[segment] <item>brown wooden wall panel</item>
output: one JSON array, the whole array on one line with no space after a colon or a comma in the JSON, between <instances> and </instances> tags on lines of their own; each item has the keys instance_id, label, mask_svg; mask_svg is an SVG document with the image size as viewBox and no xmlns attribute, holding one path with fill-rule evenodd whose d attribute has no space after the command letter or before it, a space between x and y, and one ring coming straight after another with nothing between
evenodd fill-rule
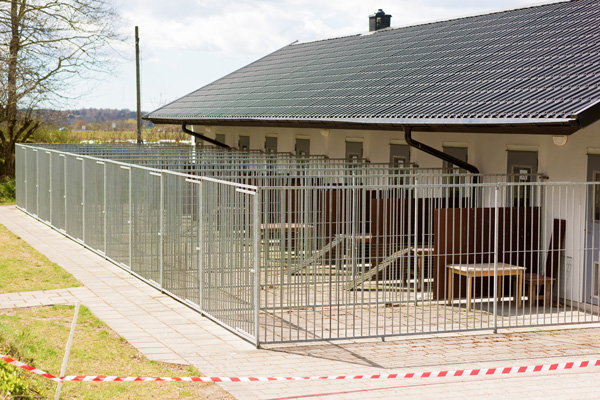
<instances>
[{"instance_id":1,"label":"brown wooden wall panel","mask_svg":"<svg viewBox=\"0 0 600 400\"><path fill-rule=\"evenodd\" d=\"M484 263L493 262L494 258L495 224L495 214L493 208L465 208L463 209L438 209L434 211L434 277L433 294L436 299L446 298L446 265L469 263ZM508 207L499 209L498 233L499 231L498 261L525 267L527 272L538 272L540 249L540 207L524 207L516 208ZM455 276L454 288L456 297L464 295L466 284L459 284L459 278ZM477 285L480 290L487 285Z\"/></svg>"}]
</instances>

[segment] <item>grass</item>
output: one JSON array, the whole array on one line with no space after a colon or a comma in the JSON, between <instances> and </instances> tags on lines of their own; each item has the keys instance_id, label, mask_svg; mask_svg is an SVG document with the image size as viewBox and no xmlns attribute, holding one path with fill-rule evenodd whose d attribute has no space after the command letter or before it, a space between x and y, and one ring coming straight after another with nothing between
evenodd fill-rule
<instances>
[{"instance_id":1,"label":"grass","mask_svg":"<svg viewBox=\"0 0 600 400\"><path fill-rule=\"evenodd\" d=\"M83 141L108 142L123 142L129 140L137 140L137 132L117 131L85 131L63 130L65 131L46 129L42 129L33 136L31 141L35 142L52 143L79 143ZM190 136L179 130L173 133L161 132L156 129L145 129L142 133L143 140L151 142L155 142L159 140L189 140Z\"/></svg>"},{"instance_id":2,"label":"grass","mask_svg":"<svg viewBox=\"0 0 600 400\"><path fill-rule=\"evenodd\" d=\"M67 375L169 376L199 376L198 371L185 366L151 361L140 353L124 339L120 337L86 308L82 306L80 312L67 368ZM61 364L74 310L73 305L0 310L0 352L41 369L54 375L59 375ZM122 383L64 382L60 398L69 399L212 399L232 399L231 395L214 384L194 382L134 382ZM34 394L31 398L52 398L57 383L25 371L18 371L19 375L27 379L30 386L34 388Z\"/></svg>"},{"instance_id":3,"label":"grass","mask_svg":"<svg viewBox=\"0 0 600 400\"><path fill-rule=\"evenodd\" d=\"M0 177L0 205L14 205L16 201L16 192L15 179L8 177Z\"/></svg>"},{"instance_id":4,"label":"grass","mask_svg":"<svg viewBox=\"0 0 600 400\"><path fill-rule=\"evenodd\" d=\"M0 293L9 293L27 291L34 291L76 287L81 285L74 277L58 265L49 261L48 259L2 225L0 225Z\"/></svg>"}]
</instances>

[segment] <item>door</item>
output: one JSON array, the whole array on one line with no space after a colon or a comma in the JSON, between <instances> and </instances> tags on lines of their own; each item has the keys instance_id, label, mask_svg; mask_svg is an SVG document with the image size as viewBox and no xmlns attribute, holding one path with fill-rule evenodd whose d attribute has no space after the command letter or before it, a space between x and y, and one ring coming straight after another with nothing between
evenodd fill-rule
<instances>
[{"instance_id":1,"label":"door","mask_svg":"<svg viewBox=\"0 0 600 400\"><path fill-rule=\"evenodd\" d=\"M346 141L346 161L351 162L358 162L362 159L363 155L363 142L352 142Z\"/></svg>"},{"instance_id":2,"label":"door","mask_svg":"<svg viewBox=\"0 0 600 400\"><path fill-rule=\"evenodd\" d=\"M586 301L597 305L599 304L600 290L600 155L588 155L588 161L587 180L592 183L588 189L588 198L586 236L586 242L585 246L586 252L586 259L585 263L586 269L584 285L585 283Z\"/></svg>"},{"instance_id":3,"label":"door","mask_svg":"<svg viewBox=\"0 0 600 400\"><path fill-rule=\"evenodd\" d=\"M509 195L509 203L514 207L528 207L533 205L535 199L533 198L534 192L532 187L525 184L536 181L537 170L538 166L538 153L534 151L508 151L507 153L507 172L510 176L512 182L523 184L521 185L510 187L508 191Z\"/></svg>"},{"instance_id":4,"label":"door","mask_svg":"<svg viewBox=\"0 0 600 400\"><path fill-rule=\"evenodd\" d=\"M226 140L225 134L219 133L217 133L215 137L215 140L223 144L225 144Z\"/></svg>"},{"instance_id":5,"label":"door","mask_svg":"<svg viewBox=\"0 0 600 400\"><path fill-rule=\"evenodd\" d=\"M302 157L309 156L310 154L310 140L308 139L296 139L296 144L295 148L296 152L296 155Z\"/></svg>"},{"instance_id":6,"label":"door","mask_svg":"<svg viewBox=\"0 0 600 400\"><path fill-rule=\"evenodd\" d=\"M273 154L277 152L277 137L266 137L265 140L265 150L267 154Z\"/></svg>"},{"instance_id":7,"label":"door","mask_svg":"<svg viewBox=\"0 0 600 400\"><path fill-rule=\"evenodd\" d=\"M248 136L239 136L238 149L244 151L248 151L250 147L250 137Z\"/></svg>"},{"instance_id":8,"label":"door","mask_svg":"<svg viewBox=\"0 0 600 400\"><path fill-rule=\"evenodd\" d=\"M410 162L410 146L406 145L396 144L390 144L390 164L392 168L397 168L408 167Z\"/></svg>"}]
</instances>

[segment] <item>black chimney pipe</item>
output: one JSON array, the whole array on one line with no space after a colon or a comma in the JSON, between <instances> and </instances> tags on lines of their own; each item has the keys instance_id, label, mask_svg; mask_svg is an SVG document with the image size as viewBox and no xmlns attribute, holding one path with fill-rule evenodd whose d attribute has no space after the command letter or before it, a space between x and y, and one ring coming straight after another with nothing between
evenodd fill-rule
<instances>
[{"instance_id":1,"label":"black chimney pipe","mask_svg":"<svg viewBox=\"0 0 600 400\"><path fill-rule=\"evenodd\" d=\"M371 32L390 27L391 23L391 15L387 15L381 8L374 14L369 16L369 31Z\"/></svg>"}]
</instances>

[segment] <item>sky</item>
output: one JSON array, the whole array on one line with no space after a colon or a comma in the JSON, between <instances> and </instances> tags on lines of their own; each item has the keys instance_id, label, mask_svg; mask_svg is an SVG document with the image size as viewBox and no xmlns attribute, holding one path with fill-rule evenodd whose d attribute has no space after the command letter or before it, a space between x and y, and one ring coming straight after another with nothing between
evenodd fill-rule
<instances>
[{"instance_id":1,"label":"sky","mask_svg":"<svg viewBox=\"0 0 600 400\"><path fill-rule=\"evenodd\" d=\"M296 40L302 42L360 33L368 31L368 16L380 9L391 15L392 28L555 2L554 0L328 0L117 0L114 4L121 18L118 29L130 39L123 44L113 72L96 77L92 83L86 82L86 93L67 103L64 108L97 108L136 109L135 60L134 27L139 25L141 74L141 109L148 112L167 104Z\"/></svg>"}]
</instances>

